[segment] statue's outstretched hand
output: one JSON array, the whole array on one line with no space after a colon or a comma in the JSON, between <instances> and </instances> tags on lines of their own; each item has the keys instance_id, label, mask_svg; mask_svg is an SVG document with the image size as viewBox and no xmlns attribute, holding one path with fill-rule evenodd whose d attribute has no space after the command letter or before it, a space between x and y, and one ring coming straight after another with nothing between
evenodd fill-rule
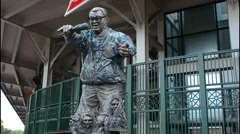
<instances>
[{"instance_id":1,"label":"statue's outstretched hand","mask_svg":"<svg viewBox=\"0 0 240 134\"><path fill-rule=\"evenodd\" d=\"M68 36L69 36L73 33L70 31L74 28L73 27L72 25L65 25L61 27L56 31L61 32L65 35Z\"/></svg>"},{"instance_id":2,"label":"statue's outstretched hand","mask_svg":"<svg viewBox=\"0 0 240 134\"><path fill-rule=\"evenodd\" d=\"M129 50L129 45L127 44L125 45L120 45L118 49L119 49L119 52L121 56L127 57L129 55L128 48Z\"/></svg>"}]
</instances>

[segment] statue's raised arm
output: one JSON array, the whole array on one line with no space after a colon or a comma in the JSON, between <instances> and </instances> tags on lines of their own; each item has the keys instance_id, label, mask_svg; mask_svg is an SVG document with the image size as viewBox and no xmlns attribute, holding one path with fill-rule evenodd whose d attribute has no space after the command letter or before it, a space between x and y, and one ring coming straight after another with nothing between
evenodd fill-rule
<instances>
[{"instance_id":1,"label":"statue's raised arm","mask_svg":"<svg viewBox=\"0 0 240 134\"><path fill-rule=\"evenodd\" d=\"M83 24L79 24L73 27L72 25L65 25L60 28L56 31L61 32L62 32L63 35L67 43L73 46L73 48L77 49L81 51L85 51L84 50L86 46L87 40L86 33L82 32L84 30L88 30L89 28L88 24L86 23L81 23Z\"/></svg>"}]
</instances>

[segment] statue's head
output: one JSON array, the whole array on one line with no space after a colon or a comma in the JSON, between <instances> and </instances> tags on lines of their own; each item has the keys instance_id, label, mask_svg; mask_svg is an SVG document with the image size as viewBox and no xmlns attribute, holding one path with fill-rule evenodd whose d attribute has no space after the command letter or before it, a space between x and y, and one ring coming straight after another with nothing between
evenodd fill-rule
<instances>
[{"instance_id":1,"label":"statue's head","mask_svg":"<svg viewBox=\"0 0 240 134\"><path fill-rule=\"evenodd\" d=\"M94 7L89 13L89 23L92 30L97 34L101 33L107 26L108 20L109 22L108 14L106 9L101 7Z\"/></svg>"}]
</instances>

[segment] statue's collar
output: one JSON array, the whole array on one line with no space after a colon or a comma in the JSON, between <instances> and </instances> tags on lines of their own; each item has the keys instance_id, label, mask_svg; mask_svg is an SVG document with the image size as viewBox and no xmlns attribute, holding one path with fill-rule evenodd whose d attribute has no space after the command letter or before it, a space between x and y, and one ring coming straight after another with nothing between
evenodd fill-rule
<instances>
[{"instance_id":1,"label":"statue's collar","mask_svg":"<svg viewBox=\"0 0 240 134\"><path fill-rule=\"evenodd\" d=\"M108 32L112 29L108 27L104 29L101 33L97 35L95 34L97 37L102 37L106 35L107 33L108 35Z\"/></svg>"}]
</instances>

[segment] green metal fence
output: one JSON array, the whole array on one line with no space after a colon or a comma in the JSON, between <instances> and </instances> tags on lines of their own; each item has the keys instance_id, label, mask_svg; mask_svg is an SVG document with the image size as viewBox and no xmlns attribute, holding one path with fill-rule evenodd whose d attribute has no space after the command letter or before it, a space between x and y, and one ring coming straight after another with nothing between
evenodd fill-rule
<instances>
[{"instance_id":1,"label":"green metal fence","mask_svg":"<svg viewBox=\"0 0 240 134\"><path fill-rule=\"evenodd\" d=\"M126 113L128 124L128 134L216 134L237 134L240 132L239 109L239 50L230 50L228 51L223 51L186 56L169 58L148 62L129 65L126 70L128 80L126 86L127 95L126 96ZM32 95L28 110L26 128L26 134L42 134L47 131L58 130L69 130L68 124L70 115L74 113L79 103L81 91L80 78L74 78L37 91Z\"/></svg>"},{"instance_id":2,"label":"green metal fence","mask_svg":"<svg viewBox=\"0 0 240 134\"><path fill-rule=\"evenodd\" d=\"M217 134L239 134L239 74L239 50L230 50L194 55L169 58L143 63L136 64L128 66L128 108L127 112L129 123L128 129L130 134Z\"/></svg>"},{"instance_id":3,"label":"green metal fence","mask_svg":"<svg viewBox=\"0 0 240 134\"><path fill-rule=\"evenodd\" d=\"M51 86L43 89L37 90L31 97L28 109L27 120L25 132L27 134L44 134L44 132L51 131L69 130L69 119L70 115L74 113L79 103L81 91L80 80L79 78L74 78Z\"/></svg>"}]
</instances>

